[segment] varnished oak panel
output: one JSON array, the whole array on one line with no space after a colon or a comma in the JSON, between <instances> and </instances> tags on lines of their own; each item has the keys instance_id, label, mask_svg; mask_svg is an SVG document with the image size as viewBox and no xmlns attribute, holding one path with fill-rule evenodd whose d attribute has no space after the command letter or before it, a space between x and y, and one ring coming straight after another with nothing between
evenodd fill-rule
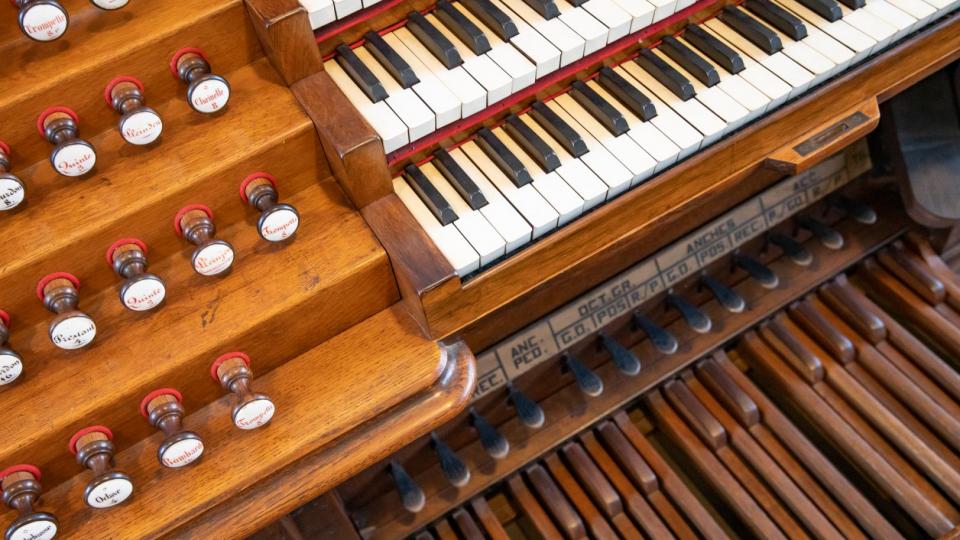
<instances>
[{"instance_id":1,"label":"varnished oak panel","mask_svg":"<svg viewBox=\"0 0 960 540\"><path fill-rule=\"evenodd\" d=\"M106 129L115 131L120 117L103 99L103 89L110 80L119 75L135 76L144 83L147 106L155 107L169 99L174 99L179 109L188 110L185 84L171 74L169 66L172 55L182 47L200 47L207 54L214 73L224 76L263 55L240 0L212 0L200 2L177 0L134 0L117 12L105 13L88 4L75 14L65 35L51 43L36 43L19 34L15 9L4 4L4 26L17 32L17 38L0 42L0 56L3 60L3 91L0 95L0 138L13 147L14 174L40 160L49 169L47 159L52 148L39 134L36 127L36 116L48 106L61 105L73 108L80 116L80 136L87 139ZM178 128L165 117L165 136ZM242 82L230 80L235 92ZM98 146L98 158L108 157ZM191 111L193 118L205 116ZM82 180L63 178L63 182Z\"/></svg>"},{"instance_id":2,"label":"varnished oak panel","mask_svg":"<svg viewBox=\"0 0 960 540\"><path fill-rule=\"evenodd\" d=\"M322 69L322 59L311 29L306 10L295 0L244 0L254 29L266 54L285 82L290 85L303 78Z\"/></svg>"},{"instance_id":3,"label":"varnished oak panel","mask_svg":"<svg viewBox=\"0 0 960 540\"><path fill-rule=\"evenodd\" d=\"M474 357L460 342L441 348L425 339L410 319L398 309L387 309L253 381L256 389L272 397L278 409L270 425L246 433L232 426L229 399L220 399L187 416L185 426L203 436L206 448L203 458L183 470L164 470L156 461L155 453L161 437L155 434L117 455L117 467L130 473L137 489L129 502L110 510L109 517L84 505L82 494L90 473L80 474L44 494L45 503L56 510L65 537L116 538L154 538L165 536L208 538L236 538L252 531L266 519L274 519L368 463L458 411L465 404L473 385ZM206 531L186 529L192 520L218 514L220 504L235 511ZM281 478L289 480L268 499L256 499L256 506L246 507L249 495L263 489L257 484L268 476L267 485ZM368 355L357 354L360 343L375 344ZM384 437L375 444L369 438L375 435Z\"/></svg>"}]
</instances>

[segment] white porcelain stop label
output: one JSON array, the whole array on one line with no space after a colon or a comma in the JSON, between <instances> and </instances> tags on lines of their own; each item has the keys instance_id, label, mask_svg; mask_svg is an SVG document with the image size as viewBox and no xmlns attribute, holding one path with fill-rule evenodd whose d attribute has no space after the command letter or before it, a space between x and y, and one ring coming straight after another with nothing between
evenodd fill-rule
<instances>
[{"instance_id":1,"label":"white porcelain stop label","mask_svg":"<svg viewBox=\"0 0 960 540\"><path fill-rule=\"evenodd\" d=\"M142 110L125 117L120 127L121 134L125 141L131 144L138 145L146 145L155 141L160 136L163 126L162 120L153 110Z\"/></svg>"},{"instance_id":2,"label":"white porcelain stop label","mask_svg":"<svg viewBox=\"0 0 960 540\"><path fill-rule=\"evenodd\" d=\"M0 354L0 385L9 384L18 378L22 372L23 367L21 358L15 355L9 354Z\"/></svg>"},{"instance_id":3,"label":"white porcelain stop label","mask_svg":"<svg viewBox=\"0 0 960 540\"><path fill-rule=\"evenodd\" d=\"M122 301L127 308L136 311L146 311L155 307L161 303L165 296L165 288L164 284L161 280L153 278L146 278L132 283L123 289Z\"/></svg>"},{"instance_id":4,"label":"white porcelain stop label","mask_svg":"<svg viewBox=\"0 0 960 540\"><path fill-rule=\"evenodd\" d=\"M9 177L4 176L0 176L0 211L10 210L18 206L24 199L24 187L22 183Z\"/></svg>"},{"instance_id":5,"label":"white porcelain stop label","mask_svg":"<svg viewBox=\"0 0 960 540\"><path fill-rule=\"evenodd\" d=\"M13 530L9 533L8 540L49 540L55 537L57 533L57 524L52 521L44 519L28 523Z\"/></svg>"},{"instance_id":6,"label":"white porcelain stop label","mask_svg":"<svg viewBox=\"0 0 960 540\"><path fill-rule=\"evenodd\" d=\"M167 467L173 468L177 468L185 466L191 463L200 457L204 449L203 441L195 439L186 439L177 442L166 448L161 458L162 464Z\"/></svg>"},{"instance_id":7,"label":"white porcelain stop label","mask_svg":"<svg viewBox=\"0 0 960 540\"><path fill-rule=\"evenodd\" d=\"M63 349L72 350L81 348L87 345L94 339L96 332L96 326L93 320L84 315L75 315L59 322L51 328L50 335L52 342L58 347Z\"/></svg>"},{"instance_id":8,"label":"white porcelain stop label","mask_svg":"<svg viewBox=\"0 0 960 540\"><path fill-rule=\"evenodd\" d=\"M102 9L109 10L113 10L118 9L123 7L127 4L129 0L92 0L94 4L98 7Z\"/></svg>"},{"instance_id":9,"label":"white porcelain stop label","mask_svg":"<svg viewBox=\"0 0 960 540\"><path fill-rule=\"evenodd\" d=\"M247 430L259 428L270 421L275 412L275 406L271 400L265 398L261 398L246 404L238 409L234 415L234 422L237 427L241 429Z\"/></svg>"},{"instance_id":10,"label":"white porcelain stop label","mask_svg":"<svg viewBox=\"0 0 960 540\"><path fill-rule=\"evenodd\" d=\"M262 237L268 241L277 242L287 239L295 233L299 226L299 218L297 213L287 208L282 208L268 214L260 224L260 232Z\"/></svg>"},{"instance_id":11,"label":"white porcelain stop label","mask_svg":"<svg viewBox=\"0 0 960 540\"><path fill-rule=\"evenodd\" d=\"M94 166L96 162L96 154L93 148L87 144L82 142L75 142L73 143L68 143L55 149L52 160L56 170L61 174L67 176L80 176L90 171Z\"/></svg>"},{"instance_id":12,"label":"white porcelain stop label","mask_svg":"<svg viewBox=\"0 0 960 540\"><path fill-rule=\"evenodd\" d=\"M105 481L99 484L87 493L87 505L96 508L107 508L120 504L130 497L133 491L133 485L131 481L125 478L114 478Z\"/></svg>"},{"instance_id":13,"label":"white porcelain stop label","mask_svg":"<svg viewBox=\"0 0 960 540\"><path fill-rule=\"evenodd\" d=\"M223 80L212 78L203 81L194 87L189 97L190 102L193 108L199 112L204 113L212 113L220 110L226 105L230 97L230 88Z\"/></svg>"},{"instance_id":14,"label":"white porcelain stop label","mask_svg":"<svg viewBox=\"0 0 960 540\"><path fill-rule=\"evenodd\" d=\"M51 41L57 39L66 31L68 24L68 18L66 12L59 6L48 4L35 4L20 14L20 25L24 32L31 38L38 41Z\"/></svg>"},{"instance_id":15,"label":"white porcelain stop label","mask_svg":"<svg viewBox=\"0 0 960 540\"><path fill-rule=\"evenodd\" d=\"M202 275L209 276L217 275L226 271L230 268L234 260L234 252L231 246L222 242L217 242L206 246L196 252L193 260L193 264L196 271Z\"/></svg>"}]
</instances>

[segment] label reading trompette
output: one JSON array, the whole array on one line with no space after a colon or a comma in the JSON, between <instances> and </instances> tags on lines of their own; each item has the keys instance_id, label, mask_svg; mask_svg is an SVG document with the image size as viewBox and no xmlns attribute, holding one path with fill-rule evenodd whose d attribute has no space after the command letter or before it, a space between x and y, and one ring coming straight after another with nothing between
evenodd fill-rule
<instances>
[{"instance_id":1,"label":"label reading trompette","mask_svg":"<svg viewBox=\"0 0 960 540\"><path fill-rule=\"evenodd\" d=\"M206 276L213 276L225 272L232 265L234 258L234 253L232 247L224 243L214 243L204 247L199 251L194 259L194 266L197 272Z\"/></svg>"},{"instance_id":2,"label":"label reading trompette","mask_svg":"<svg viewBox=\"0 0 960 540\"><path fill-rule=\"evenodd\" d=\"M94 167L96 160L96 154L92 147L78 142L65 145L57 150L53 158L54 165L59 173L66 176L80 176L87 173Z\"/></svg>"},{"instance_id":3,"label":"label reading trompette","mask_svg":"<svg viewBox=\"0 0 960 540\"><path fill-rule=\"evenodd\" d=\"M299 225L299 218L296 212L286 209L280 209L267 215L261 224L261 234L266 240L275 242L285 240L295 233Z\"/></svg>"},{"instance_id":4,"label":"label reading trompette","mask_svg":"<svg viewBox=\"0 0 960 540\"><path fill-rule=\"evenodd\" d=\"M52 340L55 345L63 349L71 350L80 348L86 346L94 339L96 332L96 326L93 320L84 315L77 315L59 322L52 330L50 335Z\"/></svg>"},{"instance_id":5,"label":"label reading trompette","mask_svg":"<svg viewBox=\"0 0 960 540\"><path fill-rule=\"evenodd\" d=\"M135 113L126 118L123 122L121 128L121 134L128 143L136 145L144 145L152 143L160 136L163 126L162 121L158 115L152 111L144 110Z\"/></svg>"},{"instance_id":6,"label":"label reading trompette","mask_svg":"<svg viewBox=\"0 0 960 540\"><path fill-rule=\"evenodd\" d=\"M234 416L235 425L239 428L248 430L257 428L262 426L270 421L275 411L275 407L272 401L268 399L257 399L245 405L238 410Z\"/></svg>"},{"instance_id":7,"label":"label reading trompette","mask_svg":"<svg viewBox=\"0 0 960 540\"><path fill-rule=\"evenodd\" d=\"M22 27L26 34L33 39L40 41L50 41L58 38L66 31L68 20L66 13L59 7L49 4L38 4L29 8L22 16Z\"/></svg>"},{"instance_id":8,"label":"label reading trompette","mask_svg":"<svg viewBox=\"0 0 960 540\"><path fill-rule=\"evenodd\" d=\"M186 439L177 442L167 447L161 459L164 466L174 468L178 468L190 464L201 456L204 449L203 441L195 439Z\"/></svg>"},{"instance_id":9,"label":"label reading trompette","mask_svg":"<svg viewBox=\"0 0 960 540\"><path fill-rule=\"evenodd\" d=\"M204 113L213 113L223 108L227 103L230 97L230 89L228 85L221 80L211 79L202 82L195 87L190 97L193 107L198 111Z\"/></svg>"},{"instance_id":10,"label":"label reading trompette","mask_svg":"<svg viewBox=\"0 0 960 540\"><path fill-rule=\"evenodd\" d=\"M88 505L95 508L106 508L118 505L125 501L133 493L133 485L130 480L123 478L113 478L99 484L88 493L87 500Z\"/></svg>"}]
</instances>

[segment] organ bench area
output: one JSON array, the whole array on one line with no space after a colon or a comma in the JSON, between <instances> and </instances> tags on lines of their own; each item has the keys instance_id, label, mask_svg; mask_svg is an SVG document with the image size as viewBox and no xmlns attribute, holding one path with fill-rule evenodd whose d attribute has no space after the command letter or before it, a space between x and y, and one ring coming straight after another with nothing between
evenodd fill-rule
<instances>
[{"instance_id":1,"label":"organ bench area","mask_svg":"<svg viewBox=\"0 0 960 540\"><path fill-rule=\"evenodd\" d=\"M6 413L0 445L4 540L67 538L806 538L950 538L960 535L960 227L957 98L960 20L952 0L119 0L13 0L0 25L0 231L0 409Z\"/></svg>"}]
</instances>

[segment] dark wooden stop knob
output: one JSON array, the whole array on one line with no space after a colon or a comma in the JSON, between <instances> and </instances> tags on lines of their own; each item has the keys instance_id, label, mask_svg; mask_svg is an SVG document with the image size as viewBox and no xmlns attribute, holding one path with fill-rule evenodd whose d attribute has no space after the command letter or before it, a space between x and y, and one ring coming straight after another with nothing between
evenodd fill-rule
<instances>
[{"instance_id":1,"label":"dark wooden stop knob","mask_svg":"<svg viewBox=\"0 0 960 540\"><path fill-rule=\"evenodd\" d=\"M93 508L107 508L121 504L133 494L133 482L127 474L113 470L115 446L112 442L113 436L112 431L104 426L90 426L79 431L72 436L68 445L69 451L75 455L79 464L91 470L94 475L85 488L84 501Z\"/></svg>"},{"instance_id":2,"label":"dark wooden stop knob","mask_svg":"<svg viewBox=\"0 0 960 540\"><path fill-rule=\"evenodd\" d=\"M107 262L120 277L124 278L124 282L120 289L119 293L122 304L127 308L134 311L145 311L158 307L165 297L165 284L161 278L147 271L147 248L145 243L135 238L122 238L113 243L108 249L106 255Z\"/></svg>"},{"instance_id":3,"label":"dark wooden stop knob","mask_svg":"<svg viewBox=\"0 0 960 540\"><path fill-rule=\"evenodd\" d=\"M8 345L10 322L10 315L5 311L0 309L0 385L5 385L13 382L21 375L23 368L23 364L22 357Z\"/></svg>"},{"instance_id":4,"label":"dark wooden stop knob","mask_svg":"<svg viewBox=\"0 0 960 540\"><path fill-rule=\"evenodd\" d=\"M174 227L177 234L197 246L192 255L192 263L196 272L205 276L219 275L228 271L232 266L235 254L233 248L228 242L213 238L216 230L213 220L213 212L208 206L197 204L191 204L181 209L174 218Z\"/></svg>"},{"instance_id":5,"label":"dark wooden stop knob","mask_svg":"<svg viewBox=\"0 0 960 540\"><path fill-rule=\"evenodd\" d=\"M143 82L133 77L127 76L119 76L109 82L104 91L104 97L108 105L118 112L121 116L118 126L121 135L126 142L135 145L146 145L155 141L161 134L163 127L162 121L158 113L145 105L144 90Z\"/></svg>"},{"instance_id":6,"label":"dark wooden stop knob","mask_svg":"<svg viewBox=\"0 0 960 540\"><path fill-rule=\"evenodd\" d=\"M183 48L176 52L171 61L170 68L173 75L187 84L187 101L194 110L207 114L215 113L223 109L228 103L231 92L230 86L226 79L221 76L211 73L211 68L205 54L199 48Z\"/></svg>"},{"instance_id":7,"label":"dark wooden stop knob","mask_svg":"<svg viewBox=\"0 0 960 540\"><path fill-rule=\"evenodd\" d=\"M49 540L56 536L58 529L58 522L55 516L47 512L34 511L34 507L38 502L41 491L41 472L35 465L22 464L10 467L0 472L0 484L3 490L3 501L9 507L17 511L20 516L6 529L5 540Z\"/></svg>"},{"instance_id":8,"label":"dark wooden stop knob","mask_svg":"<svg viewBox=\"0 0 960 540\"><path fill-rule=\"evenodd\" d=\"M164 434L164 438L158 450L158 459L162 465L171 468L178 468L188 465L196 460L202 455L204 448L203 442L196 433L185 430L182 426L182 419L185 413L180 392L171 388L163 388L154 391L145 396L141 403L140 408L141 413L150 423Z\"/></svg>"},{"instance_id":9,"label":"dark wooden stop knob","mask_svg":"<svg viewBox=\"0 0 960 540\"><path fill-rule=\"evenodd\" d=\"M79 118L75 111L67 107L57 106L46 109L38 116L37 127L41 136L55 147L50 156L50 161L55 170L61 175L73 177L81 176L92 170L96 162L96 153L94 147L88 142L79 138L78 134L79 126Z\"/></svg>"},{"instance_id":10,"label":"dark wooden stop knob","mask_svg":"<svg viewBox=\"0 0 960 540\"><path fill-rule=\"evenodd\" d=\"M12 2L19 10L18 22L22 32L31 39L43 42L56 40L66 32L69 24L69 16L65 8L57 0L12 0Z\"/></svg>"},{"instance_id":11,"label":"dark wooden stop knob","mask_svg":"<svg viewBox=\"0 0 960 540\"><path fill-rule=\"evenodd\" d=\"M234 423L238 428L246 430L258 428L268 423L272 418L275 412L275 406L272 400L265 395L253 392L250 381L252 377L251 362L249 356L242 352L232 352L220 356L212 363L210 372L212 377L221 384L223 388L233 393L235 400L232 412L232 418Z\"/></svg>"},{"instance_id":12,"label":"dark wooden stop knob","mask_svg":"<svg viewBox=\"0 0 960 540\"><path fill-rule=\"evenodd\" d=\"M16 176L9 172L11 163L11 151L9 146L4 142L0 140L0 211L6 211L11 210L17 207L23 202L25 195L25 190L23 182Z\"/></svg>"},{"instance_id":13,"label":"dark wooden stop knob","mask_svg":"<svg viewBox=\"0 0 960 540\"><path fill-rule=\"evenodd\" d=\"M298 211L291 205L277 202L278 196L275 178L267 172L257 172L251 174L240 183L240 195L242 200L252 207L260 211L261 215L257 222L259 234L266 240L273 242L278 242L288 239L295 233L299 226L300 220Z\"/></svg>"},{"instance_id":14,"label":"dark wooden stop knob","mask_svg":"<svg viewBox=\"0 0 960 540\"><path fill-rule=\"evenodd\" d=\"M65 272L56 272L43 277L37 284L36 292L38 297L47 309L57 314L51 322L49 328L49 336L52 342L59 348L70 350L81 348L92 342L96 334L96 326L92 318L77 309L79 298L80 280L75 276Z\"/></svg>"}]
</instances>

